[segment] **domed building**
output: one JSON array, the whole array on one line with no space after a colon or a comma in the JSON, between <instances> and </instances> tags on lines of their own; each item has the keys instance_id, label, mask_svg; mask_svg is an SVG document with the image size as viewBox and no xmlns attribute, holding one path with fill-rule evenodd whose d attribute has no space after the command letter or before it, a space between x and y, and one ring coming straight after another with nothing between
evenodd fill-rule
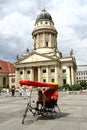
<instances>
[{"instance_id":1,"label":"domed building","mask_svg":"<svg viewBox=\"0 0 87 130\"><path fill-rule=\"evenodd\" d=\"M16 66L16 86L20 86L18 84L20 79L27 80L31 80L45 82L59 82L60 85L68 84L71 85L76 83L76 61L74 56L73 55L72 51L71 51L69 56L67 57L63 57L61 52L58 50L57 45L57 37L58 33L54 25L53 19L52 18L50 14L44 9L43 9L39 15L37 17L35 22L35 26L32 32L33 42L33 48L32 52L29 52L28 48L26 52L19 60L18 56L15 64Z\"/></svg>"}]
</instances>

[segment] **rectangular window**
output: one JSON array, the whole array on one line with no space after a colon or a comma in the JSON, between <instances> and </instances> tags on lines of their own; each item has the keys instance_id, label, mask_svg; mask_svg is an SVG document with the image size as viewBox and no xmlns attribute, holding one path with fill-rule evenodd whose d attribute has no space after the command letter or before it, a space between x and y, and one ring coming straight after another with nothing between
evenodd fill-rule
<instances>
[{"instance_id":1,"label":"rectangular window","mask_svg":"<svg viewBox=\"0 0 87 130\"><path fill-rule=\"evenodd\" d=\"M43 82L46 82L46 79L43 79Z\"/></svg>"},{"instance_id":2,"label":"rectangular window","mask_svg":"<svg viewBox=\"0 0 87 130\"><path fill-rule=\"evenodd\" d=\"M55 71L55 69L51 69L51 73L54 73Z\"/></svg>"},{"instance_id":3,"label":"rectangular window","mask_svg":"<svg viewBox=\"0 0 87 130\"><path fill-rule=\"evenodd\" d=\"M62 73L66 73L66 70L64 69L63 68Z\"/></svg>"},{"instance_id":4,"label":"rectangular window","mask_svg":"<svg viewBox=\"0 0 87 130\"><path fill-rule=\"evenodd\" d=\"M63 85L67 84L66 83L66 79L63 79Z\"/></svg>"},{"instance_id":5,"label":"rectangular window","mask_svg":"<svg viewBox=\"0 0 87 130\"><path fill-rule=\"evenodd\" d=\"M15 82L15 78L12 78L11 81L12 83Z\"/></svg>"},{"instance_id":6,"label":"rectangular window","mask_svg":"<svg viewBox=\"0 0 87 130\"><path fill-rule=\"evenodd\" d=\"M23 74L23 71L20 71L20 74Z\"/></svg>"},{"instance_id":7,"label":"rectangular window","mask_svg":"<svg viewBox=\"0 0 87 130\"><path fill-rule=\"evenodd\" d=\"M3 80L3 85L6 85L6 77L4 77Z\"/></svg>"},{"instance_id":8,"label":"rectangular window","mask_svg":"<svg viewBox=\"0 0 87 130\"><path fill-rule=\"evenodd\" d=\"M41 72L46 73L46 69L45 69Z\"/></svg>"},{"instance_id":9,"label":"rectangular window","mask_svg":"<svg viewBox=\"0 0 87 130\"><path fill-rule=\"evenodd\" d=\"M51 79L51 82L55 82L55 79Z\"/></svg>"},{"instance_id":10,"label":"rectangular window","mask_svg":"<svg viewBox=\"0 0 87 130\"><path fill-rule=\"evenodd\" d=\"M30 74L30 71L27 71L27 74Z\"/></svg>"}]
</instances>

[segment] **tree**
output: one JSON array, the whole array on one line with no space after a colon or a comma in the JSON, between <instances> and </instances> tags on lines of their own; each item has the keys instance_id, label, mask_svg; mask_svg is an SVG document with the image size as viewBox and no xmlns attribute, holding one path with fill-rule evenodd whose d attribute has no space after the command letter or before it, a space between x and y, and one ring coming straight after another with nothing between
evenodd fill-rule
<instances>
[{"instance_id":1,"label":"tree","mask_svg":"<svg viewBox=\"0 0 87 130\"><path fill-rule=\"evenodd\" d=\"M80 82L80 84L84 90L85 89L87 88L87 82Z\"/></svg>"},{"instance_id":2,"label":"tree","mask_svg":"<svg viewBox=\"0 0 87 130\"><path fill-rule=\"evenodd\" d=\"M73 86L72 84L71 90L73 91L80 90L82 88L80 84L74 84Z\"/></svg>"}]
</instances>

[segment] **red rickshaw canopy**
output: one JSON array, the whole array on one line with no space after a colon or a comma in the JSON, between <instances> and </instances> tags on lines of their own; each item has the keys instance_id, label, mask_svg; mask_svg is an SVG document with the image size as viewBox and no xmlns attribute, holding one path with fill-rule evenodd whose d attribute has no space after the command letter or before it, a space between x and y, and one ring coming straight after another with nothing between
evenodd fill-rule
<instances>
[{"instance_id":1,"label":"red rickshaw canopy","mask_svg":"<svg viewBox=\"0 0 87 130\"><path fill-rule=\"evenodd\" d=\"M20 80L19 83L20 85L24 85L38 87L58 87L59 83L58 82L54 82L48 83L35 81L27 80Z\"/></svg>"}]
</instances>

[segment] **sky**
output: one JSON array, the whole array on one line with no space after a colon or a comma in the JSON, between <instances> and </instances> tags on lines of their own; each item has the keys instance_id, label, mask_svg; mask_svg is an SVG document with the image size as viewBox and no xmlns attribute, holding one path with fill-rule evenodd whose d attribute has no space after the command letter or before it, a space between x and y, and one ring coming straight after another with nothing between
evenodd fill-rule
<instances>
[{"instance_id":1,"label":"sky","mask_svg":"<svg viewBox=\"0 0 87 130\"><path fill-rule=\"evenodd\" d=\"M24 53L25 53L27 48L28 48L30 52L33 50L33 46L32 33L36 19L38 14L42 11L44 3L44 0L0 0L0 60L3 60L8 61L13 63L16 61L16 57L18 54L20 58ZM54 25L58 32L57 41L57 46L59 51L63 53L61 54L65 57L70 55L70 50L73 49L73 52L76 59L77 65L87 65L87 0L49 0L45 0L45 8L47 12L51 15L54 22Z\"/></svg>"}]
</instances>

